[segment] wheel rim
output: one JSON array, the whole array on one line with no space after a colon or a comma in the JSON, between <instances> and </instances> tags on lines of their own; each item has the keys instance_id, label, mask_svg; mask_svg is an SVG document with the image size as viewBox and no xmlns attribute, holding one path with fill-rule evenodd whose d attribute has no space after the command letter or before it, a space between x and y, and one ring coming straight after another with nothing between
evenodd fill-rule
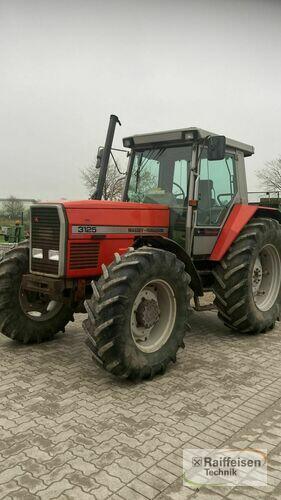
<instances>
[{"instance_id":1,"label":"wheel rim","mask_svg":"<svg viewBox=\"0 0 281 500\"><path fill-rule=\"evenodd\" d=\"M157 351L167 342L170 337L174 327L177 312L176 301L172 287L165 280L157 279L149 282L142 288L135 299L132 310L131 317L131 330L133 339L138 348L143 352L150 353Z\"/></svg>"},{"instance_id":2,"label":"wheel rim","mask_svg":"<svg viewBox=\"0 0 281 500\"><path fill-rule=\"evenodd\" d=\"M254 301L258 309L262 311L268 311L274 304L279 294L281 277L281 266L279 253L274 245L268 244L263 247L256 258L252 275L252 290Z\"/></svg>"},{"instance_id":3,"label":"wheel rim","mask_svg":"<svg viewBox=\"0 0 281 500\"><path fill-rule=\"evenodd\" d=\"M63 308L63 303L57 301L51 300L49 296L41 293L33 292L26 290L21 287L19 293L19 298L21 307L25 315L34 321L45 321L50 319L57 315L60 310Z\"/></svg>"}]
</instances>

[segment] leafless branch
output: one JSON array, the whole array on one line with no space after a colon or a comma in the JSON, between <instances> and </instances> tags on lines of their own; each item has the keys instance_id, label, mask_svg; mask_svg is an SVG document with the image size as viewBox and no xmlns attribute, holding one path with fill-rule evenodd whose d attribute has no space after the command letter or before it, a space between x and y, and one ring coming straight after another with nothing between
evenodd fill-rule
<instances>
[{"instance_id":1,"label":"leafless branch","mask_svg":"<svg viewBox=\"0 0 281 500\"><path fill-rule=\"evenodd\" d=\"M257 171L256 174L260 182L261 186L270 191L270 190L281 191L281 157L266 163L265 167Z\"/></svg>"},{"instance_id":2,"label":"leafless branch","mask_svg":"<svg viewBox=\"0 0 281 500\"><path fill-rule=\"evenodd\" d=\"M8 200L3 203L3 207L2 211L5 216L12 220L19 219L24 211L24 206L22 202L20 200L15 197L11 195Z\"/></svg>"},{"instance_id":3,"label":"leafless branch","mask_svg":"<svg viewBox=\"0 0 281 500\"><path fill-rule=\"evenodd\" d=\"M108 200L120 200L122 195L124 175L119 172L114 164L110 164L108 168L103 194L103 199ZM85 186L89 191L90 196L95 192L98 180L100 170L96 168L94 163L87 168L82 170L81 173L82 179Z\"/></svg>"}]
</instances>

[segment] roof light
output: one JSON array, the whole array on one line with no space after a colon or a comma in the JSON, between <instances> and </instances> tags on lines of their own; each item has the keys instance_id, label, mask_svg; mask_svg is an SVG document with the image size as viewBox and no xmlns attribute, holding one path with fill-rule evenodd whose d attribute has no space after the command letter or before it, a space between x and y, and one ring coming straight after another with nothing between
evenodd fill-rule
<instances>
[{"instance_id":1,"label":"roof light","mask_svg":"<svg viewBox=\"0 0 281 500\"><path fill-rule=\"evenodd\" d=\"M187 140L193 140L194 138L194 133L192 131L188 131L184 133L184 139Z\"/></svg>"}]
</instances>

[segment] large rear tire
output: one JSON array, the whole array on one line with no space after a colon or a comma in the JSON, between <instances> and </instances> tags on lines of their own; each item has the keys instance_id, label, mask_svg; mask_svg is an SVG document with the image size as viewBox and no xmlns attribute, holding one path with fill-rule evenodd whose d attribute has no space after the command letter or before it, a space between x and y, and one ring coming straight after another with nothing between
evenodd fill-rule
<instances>
[{"instance_id":1,"label":"large rear tire","mask_svg":"<svg viewBox=\"0 0 281 500\"><path fill-rule=\"evenodd\" d=\"M66 324L74 317L71 308L66 304L53 301L48 297L23 290L21 284L23 275L28 273L29 252L28 248L19 246L6 254L0 264L0 332L12 339L25 344L35 342L39 343L47 340L51 340L57 332L64 331Z\"/></svg>"},{"instance_id":2,"label":"large rear tire","mask_svg":"<svg viewBox=\"0 0 281 500\"><path fill-rule=\"evenodd\" d=\"M255 218L248 223L231 246L227 254L214 270L214 292L216 296L215 303L218 309L218 317L230 328L239 332L254 334L272 329L280 315L281 295L281 226L276 220L264 218Z\"/></svg>"},{"instance_id":3,"label":"large rear tire","mask_svg":"<svg viewBox=\"0 0 281 500\"><path fill-rule=\"evenodd\" d=\"M149 247L143 247L133 251L129 252L122 256L115 254L115 261L107 268L103 266L103 275L97 283L93 283L93 297L85 302L85 306L88 313L88 319L84 321L83 325L88 337L88 345L97 359L105 369L115 375L133 379L151 378L158 373L164 373L169 362L176 360L176 354L180 346L184 347L183 338L188 326L188 303L192 294L189 287L190 277L185 272L183 263L177 259L175 255L166 251Z\"/></svg>"}]
</instances>

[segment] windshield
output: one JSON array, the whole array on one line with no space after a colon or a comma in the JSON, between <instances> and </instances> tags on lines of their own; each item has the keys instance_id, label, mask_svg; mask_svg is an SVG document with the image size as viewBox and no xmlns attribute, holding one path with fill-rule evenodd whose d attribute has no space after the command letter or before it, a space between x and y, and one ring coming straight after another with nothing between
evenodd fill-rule
<instances>
[{"instance_id":1,"label":"windshield","mask_svg":"<svg viewBox=\"0 0 281 500\"><path fill-rule=\"evenodd\" d=\"M131 201L147 203L162 203L171 206L184 205L187 199L189 175L191 162L192 150L192 146L180 146L178 147L173 147L136 151L134 157L132 170L128 190L128 200Z\"/></svg>"}]
</instances>

